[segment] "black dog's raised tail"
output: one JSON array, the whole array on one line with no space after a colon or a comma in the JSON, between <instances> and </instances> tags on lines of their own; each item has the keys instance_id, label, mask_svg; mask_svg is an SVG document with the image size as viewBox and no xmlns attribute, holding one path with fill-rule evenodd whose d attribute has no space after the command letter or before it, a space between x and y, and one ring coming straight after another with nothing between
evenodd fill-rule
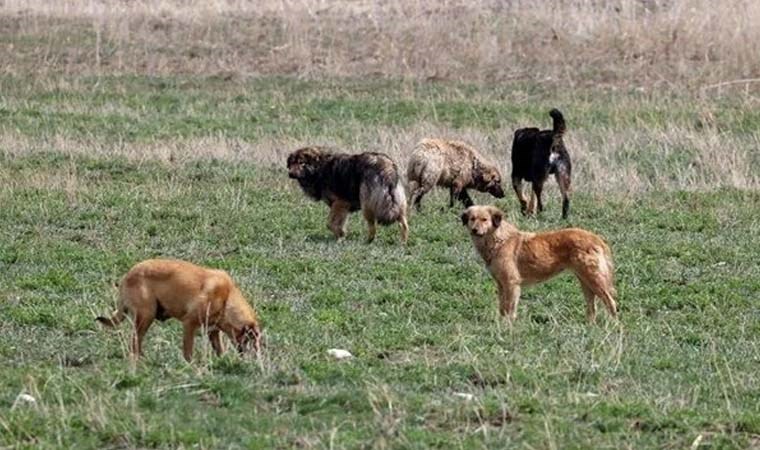
<instances>
[{"instance_id":1,"label":"black dog's raised tail","mask_svg":"<svg viewBox=\"0 0 760 450\"><path fill-rule=\"evenodd\" d=\"M566 129L566 124L564 118L562 114L557 108L550 110L549 114L553 120L553 132L555 136L560 137L565 133Z\"/></svg>"}]
</instances>

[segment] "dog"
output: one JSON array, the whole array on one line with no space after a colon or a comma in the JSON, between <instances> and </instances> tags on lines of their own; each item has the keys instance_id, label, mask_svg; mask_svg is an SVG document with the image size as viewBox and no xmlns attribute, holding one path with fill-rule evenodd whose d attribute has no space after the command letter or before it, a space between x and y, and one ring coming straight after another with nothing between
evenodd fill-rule
<instances>
[{"instance_id":1,"label":"dog","mask_svg":"<svg viewBox=\"0 0 760 450\"><path fill-rule=\"evenodd\" d=\"M516 310L520 296L521 286L539 283L549 279L567 269L573 272L580 282L586 302L586 318L590 324L596 321L595 297L601 299L612 318L617 317L616 291L614 285L614 269L610 247L598 236L585 230L574 228L538 233L523 232L504 220L502 211L492 206L471 206L461 216L462 223L468 228L475 247L495 280L498 288L500 314L513 322L516 318Z\"/></svg>"},{"instance_id":2,"label":"dog","mask_svg":"<svg viewBox=\"0 0 760 450\"><path fill-rule=\"evenodd\" d=\"M463 142L439 139L424 139L418 143L409 161L407 175L411 201L419 212L421 208L421 201L424 195L437 186L448 187L450 195L449 202L449 207L453 207L456 199L462 202L465 207L473 206L473 202L466 189L472 189L489 193L497 198L504 198L504 192L501 185L502 177L498 168L484 159L474 148Z\"/></svg>"},{"instance_id":3,"label":"dog","mask_svg":"<svg viewBox=\"0 0 760 450\"><path fill-rule=\"evenodd\" d=\"M293 152L286 158L289 177L296 180L306 195L317 201L323 201L329 205L328 227L339 241L345 237L347 220L349 213L361 210L368 226L367 242L372 242L376 234L376 224L389 225L397 221L400 226L402 244L408 240L407 206L406 197L396 165L390 157L384 154L368 152L357 154L334 153L322 147L304 147Z\"/></svg>"},{"instance_id":4,"label":"dog","mask_svg":"<svg viewBox=\"0 0 760 450\"><path fill-rule=\"evenodd\" d=\"M563 136L566 130L566 124L562 113L556 109L552 109L549 113L553 120L553 130L540 130L536 128L522 128L515 131L511 152L512 172L512 185L520 203L522 214L534 214L537 206L539 212L543 211L542 194L543 185L550 174L554 174L562 196L562 218L566 219L569 211L570 203L569 199L571 179L571 159L563 140ZM522 185L523 180L532 183L532 192L530 206L523 194Z\"/></svg>"},{"instance_id":5,"label":"dog","mask_svg":"<svg viewBox=\"0 0 760 450\"><path fill-rule=\"evenodd\" d=\"M255 311L247 302L241 292L226 272L198 266L185 261L162 259L150 259L141 262L132 267L122 279L119 288L119 306L111 318L97 317L97 321L108 327L115 327L130 315L134 326L134 332L131 343L131 355L136 361L142 353L143 338L154 320L164 321L170 318L175 318L182 322L184 328L183 356L189 363L192 359L195 334L198 328L205 327L214 352L219 355L224 351L220 337L220 331L227 335L241 354L252 351L259 353L261 345L261 332Z\"/></svg>"}]
</instances>

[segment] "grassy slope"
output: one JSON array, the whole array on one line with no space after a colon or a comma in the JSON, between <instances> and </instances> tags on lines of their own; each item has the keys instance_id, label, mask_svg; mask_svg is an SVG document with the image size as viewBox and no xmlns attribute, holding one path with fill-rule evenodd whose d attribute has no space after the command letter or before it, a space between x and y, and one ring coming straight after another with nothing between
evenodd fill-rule
<instances>
[{"instance_id":1,"label":"grassy slope","mask_svg":"<svg viewBox=\"0 0 760 450\"><path fill-rule=\"evenodd\" d=\"M760 195L732 190L703 193L658 193L634 196L576 193L571 224L595 230L609 239L616 257L623 323L584 324L581 292L569 275L524 291L518 325L510 330L496 318L495 289L459 224L457 210L442 210L444 195L431 197L423 214L413 217L410 246L398 247L396 227L382 229L377 243L364 245L361 217L352 217L349 240L335 245L325 227L326 207L306 200L280 170L212 160L179 164L109 158L75 158L46 152L0 158L0 401L0 446L58 447L147 446L329 446L498 446L511 442L523 447L688 447L699 434L712 447L760 446L759 301ZM353 126L433 120L448 126L495 127L508 107L491 98L495 91L457 89L405 94L403 87L354 84L350 88L304 83L281 84L272 81L217 91L197 80L105 79L91 93L86 79L60 92L4 79L2 113L5 131L47 139L63 134L81 139L166 141L179 137L223 133L247 139L283 135L320 136L332 127L338 135L351 133ZM180 326L171 322L153 328L148 337L147 358L135 372L124 361L126 330L111 334L98 329L91 317L111 309L115 294L112 283L137 260L157 255L179 257L229 270L256 304L264 320L268 349L262 363L240 361L235 355L213 358L204 342L192 367L180 360ZM556 198L549 199L548 214L537 220L515 216L513 197L498 202L523 229L562 227ZM611 102L579 96L580 120L622 120ZM679 117L679 99L642 103L647 110L631 116L655 127L662 119L659 105L673 105L672 116ZM746 114L720 109L730 130L747 132ZM324 353L330 347L347 348L357 356L352 362L334 363ZM11 407L22 389L39 399L36 407ZM292 108L287 114L270 113L265 98ZM435 111L414 101L415 96L442 99ZM475 394L472 402L453 396L456 391ZM103 108L123 112L102 116ZM527 113L542 117L536 105ZM638 103L633 93L622 101ZM72 104L82 111L66 112Z\"/></svg>"}]
</instances>

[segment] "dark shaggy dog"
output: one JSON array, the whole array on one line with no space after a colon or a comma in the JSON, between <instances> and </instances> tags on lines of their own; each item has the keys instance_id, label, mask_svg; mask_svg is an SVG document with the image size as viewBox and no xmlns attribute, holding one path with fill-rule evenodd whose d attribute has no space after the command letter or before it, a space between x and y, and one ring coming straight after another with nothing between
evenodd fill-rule
<instances>
[{"instance_id":1,"label":"dark shaggy dog","mask_svg":"<svg viewBox=\"0 0 760 450\"><path fill-rule=\"evenodd\" d=\"M571 163L570 156L563 142L563 135L566 130L565 121L561 112L554 108L549 113L553 120L553 130L540 130L536 128L522 128L515 131L511 154L512 168L512 185L519 200L523 214L535 214L535 204L537 200L539 213L543 210L543 205L541 195L544 183L550 174L554 174L563 198L562 211L562 218L566 220L569 209L569 197L571 178ZM529 205L522 191L522 180L532 183L533 194Z\"/></svg>"},{"instance_id":2,"label":"dark shaggy dog","mask_svg":"<svg viewBox=\"0 0 760 450\"><path fill-rule=\"evenodd\" d=\"M376 223L388 225L399 221L402 242L406 242L408 235L408 226L406 216L406 198L397 167L390 157L381 153L364 153L352 155L331 152L321 147L307 147L296 150L288 156L287 163L290 178L296 179L303 190L308 196L318 201L324 201L331 207L328 219L328 227L339 240L345 236L348 214L361 209L368 226L368 243L374 239L376 232Z\"/></svg>"}]
</instances>

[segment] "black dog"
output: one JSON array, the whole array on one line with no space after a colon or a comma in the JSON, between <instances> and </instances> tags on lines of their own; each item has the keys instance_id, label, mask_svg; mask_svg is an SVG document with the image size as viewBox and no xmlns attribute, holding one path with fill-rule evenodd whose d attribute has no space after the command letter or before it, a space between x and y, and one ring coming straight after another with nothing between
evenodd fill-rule
<instances>
[{"instance_id":1,"label":"black dog","mask_svg":"<svg viewBox=\"0 0 760 450\"><path fill-rule=\"evenodd\" d=\"M523 214L534 214L536 200L539 213L544 209L541 197L543 185L550 174L554 174L563 198L562 211L562 218L566 220L569 209L569 195L571 179L571 160L563 141L563 135L566 129L565 121L561 112L554 108L549 113L553 120L553 130L540 130L536 128L520 128L515 133L511 152L512 170L512 185L519 200ZM529 206L522 192L522 180L532 183L533 195Z\"/></svg>"}]
</instances>

